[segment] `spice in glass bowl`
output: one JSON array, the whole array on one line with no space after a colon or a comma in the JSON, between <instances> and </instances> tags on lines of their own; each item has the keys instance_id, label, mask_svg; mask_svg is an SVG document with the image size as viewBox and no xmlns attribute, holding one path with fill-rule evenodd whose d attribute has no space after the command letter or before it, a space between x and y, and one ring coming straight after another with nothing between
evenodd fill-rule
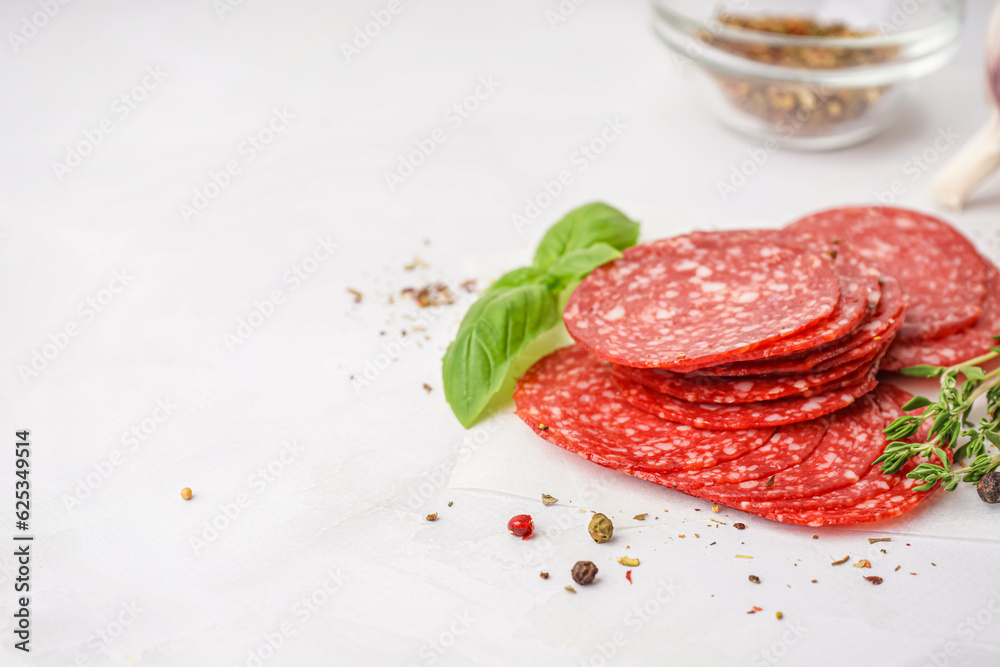
<instances>
[{"instance_id":1,"label":"spice in glass bowl","mask_svg":"<svg viewBox=\"0 0 1000 667\"><path fill-rule=\"evenodd\" d=\"M847 88L834 88L806 82L778 81L740 77L717 72L714 76L726 98L737 108L763 121L774 124L786 123L793 118L796 129L825 126L857 119L881 100L891 86ZM722 51L763 64L798 69L826 70L859 67L887 62L897 55L898 47L848 48L836 45L795 44L779 45L757 42L750 38L739 40L705 30L698 35L702 40ZM745 16L723 13L718 15L719 25L740 30L798 37L842 39L868 37L878 34L874 31L857 30L839 22L821 22L807 17L793 16Z\"/></svg>"}]
</instances>

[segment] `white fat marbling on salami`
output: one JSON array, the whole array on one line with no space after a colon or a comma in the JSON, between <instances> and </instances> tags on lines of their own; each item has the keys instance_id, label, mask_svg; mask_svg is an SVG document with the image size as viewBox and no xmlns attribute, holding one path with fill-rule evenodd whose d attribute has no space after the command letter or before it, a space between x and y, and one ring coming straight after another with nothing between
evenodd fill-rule
<instances>
[{"instance_id":1,"label":"white fat marbling on salami","mask_svg":"<svg viewBox=\"0 0 1000 667\"><path fill-rule=\"evenodd\" d=\"M985 295L987 274L975 248L959 231L945 221L915 211L883 207L845 207L812 214L790 225L787 230L815 234L829 239L835 237L848 240L862 258L898 280L909 299L910 307L907 319L899 334L899 340L918 341L932 340L960 331L976 322L980 316Z\"/></svg>"},{"instance_id":2,"label":"white fat marbling on salami","mask_svg":"<svg viewBox=\"0 0 1000 667\"><path fill-rule=\"evenodd\" d=\"M679 363L706 362L742 352L791 335L829 316L840 300L840 281L826 256L779 243L751 240L733 244L679 237L627 249L622 258L596 269L575 289L563 316L569 333L592 354L612 362L635 367L669 367Z\"/></svg>"},{"instance_id":3,"label":"white fat marbling on salami","mask_svg":"<svg viewBox=\"0 0 1000 667\"><path fill-rule=\"evenodd\" d=\"M558 350L539 361L519 380L514 396L518 416L544 439L606 467L627 472L635 468L657 471L697 470L736 458L765 444L774 433L773 427L733 431L710 431L664 420L634 407L620 397L618 390L611 381L609 364L589 355L579 345Z\"/></svg>"}]
</instances>

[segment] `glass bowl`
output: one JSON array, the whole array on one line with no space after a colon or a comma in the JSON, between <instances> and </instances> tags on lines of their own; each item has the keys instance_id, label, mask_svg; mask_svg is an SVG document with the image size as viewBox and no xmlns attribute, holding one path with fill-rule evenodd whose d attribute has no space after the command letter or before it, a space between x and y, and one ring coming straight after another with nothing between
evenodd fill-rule
<instances>
[{"instance_id":1,"label":"glass bowl","mask_svg":"<svg viewBox=\"0 0 1000 667\"><path fill-rule=\"evenodd\" d=\"M888 126L912 98L921 81L946 64L957 51L966 0L751 0L712 2L705 0L652 0L655 32L673 53L673 58L717 120L741 133L792 148L821 150L840 148L866 141Z\"/></svg>"}]
</instances>

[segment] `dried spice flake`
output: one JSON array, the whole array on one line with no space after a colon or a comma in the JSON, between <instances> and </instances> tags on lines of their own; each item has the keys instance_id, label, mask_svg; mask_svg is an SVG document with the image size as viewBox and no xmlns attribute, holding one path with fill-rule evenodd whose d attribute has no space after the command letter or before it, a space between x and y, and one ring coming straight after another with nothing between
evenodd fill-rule
<instances>
[{"instance_id":1,"label":"dried spice flake","mask_svg":"<svg viewBox=\"0 0 1000 667\"><path fill-rule=\"evenodd\" d=\"M776 476L771 476L765 485L765 488L768 488L773 487L775 482Z\"/></svg>"},{"instance_id":2,"label":"dried spice flake","mask_svg":"<svg viewBox=\"0 0 1000 667\"><path fill-rule=\"evenodd\" d=\"M871 568L871 565L869 561L865 559L861 559L856 563L853 566L857 568Z\"/></svg>"},{"instance_id":3,"label":"dried spice flake","mask_svg":"<svg viewBox=\"0 0 1000 667\"><path fill-rule=\"evenodd\" d=\"M430 284L420 288L406 288L401 291L402 295L414 299L420 308L450 305L455 302L455 297L447 285L439 282Z\"/></svg>"},{"instance_id":4,"label":"dried spice flake","mask_svg":"<svg viewBox=\"0 0 1000 667\"><path fill-rule=\"evenodd\" d=\"M633 519L635 520L644 521L648 515L648 513L642 513L640 514L634 515Z\"/></svg>"},{"instance_id":5,"label":"dried spice flake","mask_svg":"<svg viewBox=\"0 0 1000 667\"><path fill-rule=\"evenodd\" d=\"M429 384L425 383L423 383L423 388L427 393L431 393L432 392L432 388Z\"/></svg>"},{"instance_id":6,"label":"dried spice flake","mask_svg":"<svg viewBox=\"0 0 1000 667\"><path fill-rule=\"evenodd\" d=\"M548 572L542 571L539 574L540 578L544 579L548 579L550 575L549 574Z\"/></svg>"},{"instance_id":7,"label":"dried spice flake","mask_svg":"<svg viewBox=\"0 0 1000 667\"><path fill-rule=\"evenodd\" d=\"M843 564L849 561L851 556L847 555L841 559L833 562L830 564L835 566Z\"/></svg>"},{"instance_id":8,"label":"dried spice flake","mask_svg":"<svg viewBox=\"0 0 1000 667\"><path fill-rule=\"evenodd\" d=\"M434 513L426 515L425 519L428 521L436 521L438 518L438 513Z\"/></svg>"},{"instance_id":9,"label":"dried spice flake","mask_svg":"<svg viewBox=\"0 0 1000 667\"><path fill-rule=\"evenodd\" d=\"M714 502L716 503L713 503L712 508L713 513L718 513L720 510L720 506L718 502Z\"/></svg>"},{"instance_id":10,"label":"dried spice flake","mask_svg":"<svg viewBox=\"0 0 1000 667\"><path fill-rule=\"evenodd\" d=\"M558 499L548 494L542 493L541 498L544 506L548 506L558 502Z\"/></svg>"},{"instance_id":11,"label":"dried spice flake","mask_svg":"<svg viewBox=\"0 0 1000 667\"><path fill-rule=\"evenodd\" d=\"M874 585L879 585L883 583L882 577L876 576L867 576L863 577Z\"/></svg>"},{"instance_id":12,"label":"dried spice flake","mask_svg":"<svg viewBox=\"0 0 1000 667\"><path fill-rule=\"evenodd\" d=\"M868 538L869 545L870 544L872 544L880 542L891 542L892 538L888 537L882 537L880 538Z\"/></svg>"},{"instance_id":13,"label":"dried spice flake","mask_svg":"<svg viewBox=\"0 0 1000 667\"><path fill-rule=\"evenodd\" d=\"M448 507L452 507L454 503L452 502L454 501L449 501L447 504Z\"/></svg>"},{"instance_id":14,"label":"dried spice flake","mask_svg":"<svg viewBox=\"0 0 1000 667\"><path fill-rule=\"evenodd\" d=\"M751 574L748 578L750 582L751 582L755 584L760 584L761 582L760 578L756 575Z\"/></svg>"},{"instance_id":15,"label":"dried spice flake","mask_svg":"<svg viewBox=\"0 0 1000 667\"><path fill-rule=\"evenodd\" d=\"M632 570L628 570L627 572L626 570L626 578L629 582L631 584L633 583L632 580L631 576Z\"/></svg>"},{"instance_id":16,"label":"dried spice flake","mask_svg":"<svg viewBox=\"0 0 1000 667\"><path fill-rule=\"evenodd\" d=\"M763 611L763 609L759 607L755 606L753 606L751 611L748 611L747 614L755 614L755 613Z\"/></svg>"},{"instance_id":17,"label":"dried spice flake","mask_svg":"<svg viewBox=\"0 0 1000 667\"><path fill-rule=\"evenodd\" d=\"M735 558L748 559L752 559L755 557L748 555L740 555L738 554L734 556Z\"/></svg>"},{"instance_id":18,"label":"dried spice flake","mask_svg":"<svg viewBox=\"0 0 1000 667\"><path fill-rule=\"evenodd\" d=\"M746 525L742 523L734 523L732 526L738 530L744 530L746 527Z\"/></svg>"},{"instance_id":19,"label":"dried spice flake","mask_svg":"<svg viewBox=\"0 0 1000 667\"><path fill-rule=\"evenodd\" d=\"M577 592L573 586L567 585L568 586L564 586L564 589L571 593L576 594Z\"/></svg>"},{"instance_id":20,"label":"dried spice flake","mask_svg":"<svg viewBox=\"0 0 1000 667\"><path fill-rule=\"evenodd\" d=\"M640 563L639 559L635 558L632 558L625 556L617 558L617 562L623 565L630 567L634 567L639 565Z\"/></svg>"},{"instance_id":21,"label":"dried spice flake","mask_svg":"<svg viewBox=\"0 0 1000 667\"><path fill-rule=\"evenodd\" d=\"M347 292L351 294L353 298L354 303L362 303L363 299L363 294L359 291L351 288L347 288Z\"/></svg>"}]
</instances>

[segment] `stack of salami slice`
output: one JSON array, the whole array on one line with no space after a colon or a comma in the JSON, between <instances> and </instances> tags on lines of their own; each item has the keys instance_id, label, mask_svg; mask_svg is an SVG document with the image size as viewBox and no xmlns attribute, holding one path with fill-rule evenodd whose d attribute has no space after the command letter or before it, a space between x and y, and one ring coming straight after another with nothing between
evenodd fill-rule
<instances>
[{"instance_id":1,"label":"stack of salami slice","mask_svg":"<svg viewBox=\"0 0 1000 667\"><path fill-rule=\"evenodd\" d=\"M885 209L878 216L854 214L872 209L841 209L808 217L783 230L696 233L637 246L585 278L568 302L563 319L576 344L543 358L520 379L515 394L518 415L543 438L592 461L689 494L783 522L812 525L874 521L910 510L930 494L912 490L918 484L901 473L886 476L871 463L885 450L884 430L912 396L892 385L879 385L875 374L890 358L894 364L935 363L910 351L954 347L961 358L969 356L966 342L992 326L995 270L948 224L914 212ZM947 231L925 240L922 252L912 239L933 229ZM952 259L957 250L971 251L972 266ZM933 265L914 270L922 255Z\"/></svg>"}]
</instances>

